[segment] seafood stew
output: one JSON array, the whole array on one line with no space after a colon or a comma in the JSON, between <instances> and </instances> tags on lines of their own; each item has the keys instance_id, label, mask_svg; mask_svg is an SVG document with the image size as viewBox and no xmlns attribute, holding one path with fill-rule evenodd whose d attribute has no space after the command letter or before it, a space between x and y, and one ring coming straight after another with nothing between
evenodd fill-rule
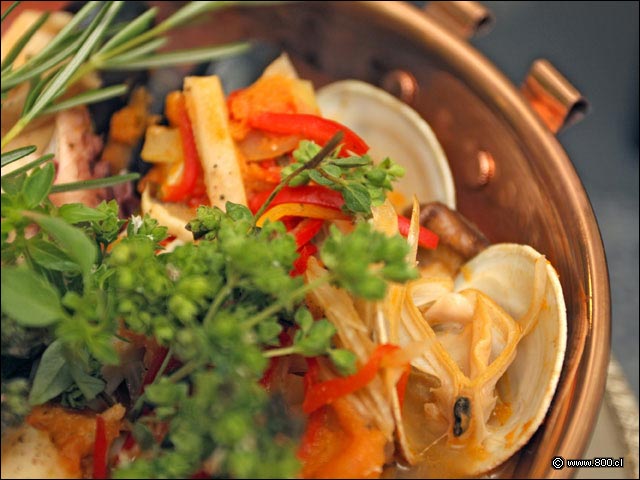
<instances>
[{"instance_id":1,"label":"seafood stew","mask_svg":"<svg viewBox=\"0 0 640 480\"><path fill-rule=\"evenodd\" d=\"M57 477L254 476L373 477L417 469L429 476L476 476L499 466L526 443L544 419L560 376L566 340L564 297L556 273L545 257L529 246L507 243L490 245L479 229L456 212L451 170L434 133L420 116L381 90L360 81L338 82L316 92L283 54L254 83L226 95L217 76L186 76L182 88L166 95L162 119L149 114L144 89L130 97L129 104L114 115L106 138L95 137L83 105L54 115L58 174L45 159L35 170L15 169L7 176L23 183L3 182L3 223L16 231L3 238L3 334L12 333L24 351L6 354L22 360L22 372L12 371L12 399L26 394L30 407L20 431L42 446L27 452L17 446L15 430L3 437L3 461L20 471L28 455L48 451ZM122 217L118 197L138 195L106 185L102 193L105 203L48 196L58 185L107 175L137 142L142 144L141 159L152 165L137 184L140 206L131 217ZM105 141L105 148L87 147L78 159L63 151L71 131L87 142ZM86 177L64 178L60 166L93 163L100 150L101 157ZM24 312L24 301L26 293L39 293L38 318ZM420 145L413 153L393 150L394 134L411 138L394 138L397 145ZM406 123L395 134L382 122L390 117ZM426 177L430 181L399 186L395 180ZM65 126L65 116L76 111L76 130Z\"/></svg>"}]
</instances>

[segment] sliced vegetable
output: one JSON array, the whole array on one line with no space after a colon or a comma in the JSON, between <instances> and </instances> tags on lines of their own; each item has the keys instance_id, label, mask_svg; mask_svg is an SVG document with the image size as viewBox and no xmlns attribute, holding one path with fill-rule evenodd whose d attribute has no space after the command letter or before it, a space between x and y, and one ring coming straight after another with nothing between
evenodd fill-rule
<instances>
[{"instance_id":1,"label":"sliced vegetable","mask_svg":"<svg viewBox=\"0 0 640 480\"><path fill-rule=\"evenodd\" d=\"M202 169L196 145L192 127L187 111L184 95L180 95L175 102L176 113L179 122L178 126L182 143L183 154L184 158L184 167L180 181L174 185L163 185L161 191L161 197L164 202L178 202L184 200L195 187L198 177L202 175Z\"/></svg>"},{"instance_id":2,"label":"sliced vegetable","mask_svg":"<svg viewBox=\"0 0 640 480\"><path fill-rule=\"evenodd\" d=\"M297 246L301 247L305 245L318 234L324 224L324 219L309 218L305 218L289 232L295 236Z\"/></svg>"},{"instance_id":3,"label":"sliced vegetable","mask_svg":"<svg viewBox=\"0 0 640 480\"><path fill-rule=\"evenodd\" d=\"M227 108L220 78L214 75L203 77L191 76L184 78L184 95L189 116L192 120L194 137L202 163L204 181L208 197L212 206L217 207L224 210L227 201L239 204L246 205L245 187L243 183L239 155L231 134Z\"/></svg>"},{"instance_id":4,"label":"sliced vegetable","mask_svg":"<svg viewBox=\"0 0 640 480\"><path fill-rule=\"evenodd\" d=\"M147 128L144 144L140 156L144 161L152 163L180 163L184 162L184 154L181 136L179 129L160 125L152 125Z\"/></svg>"},{"instance_id":5,"label":"sliced vegetable","mask_svg":"<svg viewBox=\"0 0 640 480\"><path fill-rule=\"evenodd\" d=\"M296 187L284 187L274 198L270 204L270 208L263 217L268 215L271 220L277 219L270 216L275 215L280 211L270 212L282 204L290 204L311 205L328 209L339 210L344 204L344 200L341 193L323 186L313 185L307 185ZM428 249L435 249L439 241L439 237L427 228L421 226L420 228L418 244L423 248ZM256 212L268 198L271 192L262 192L251 197L249 204L252 211ZM405 237L409 234L410 220L402 215L398 215L398 232ZM313 218L323 218L330 219L329 217L317 216ZM281 216L288 215L293 215L293 213L285 213Z\"/></svg>"},{"instance_id":6,"label":"sliced vegetable","mask_svg":"<svg viewBox=\"0 0 640 480\"><path fill-rule=\"evenodd\" d=\"M318 251L317 247L313 244L306 244L298 249L299 257L294 261L293 266L294 267L291 273L292 276L295 276L304 274L307 268L307 265L310 257Z\"/></svg>"},{"instance_id":7,"label":"sliced vegetable","mask_svg":"<svg viewBox=\"0 0 640 480\"><path fill-rule=\"evenodd\" d=\"M368 145L356 134L351 130L335 121L329 120L316 115L306 114L278 113L268 112L249 117L249 125L257 129L279 134L298 135L305 139L312 140L321 145L326 144L339 130L344 133L343 143L344 147L341 152L341 156L349 156L349 152L359 155L364 155L369 149Z\"/></svg>"},{"instance_id":8,"label":"sliced vegetable","mask_svg":"<svg viewBox=\"0 0 640 480\"><path fill-rule=\"evenodd\" d=\"M311 204L299 203L283 203L267 210L257 221L256 224L259 228L264 224L266 220L276 221L286 216L294 216L330 220L346 220L350 218L349 216L338 209L331 207L325 207Z\"/></svg>"},{"instance_id":9,"label":"sliced vegetable","mask_svg":"<svg viewBox=\"0 0 640 480\"><path fill-rule=\"evenodd\" d=\"M271 72L265 71L262 77L249 87L232 92L228 97L227 103L231 121L232 134L236 140L242 140L250 133L251 129L249 122L250 118L264 112L297 113L318 114L313 87L308 81L298 79L291 65L283 69L276 66Z\"/></svg>"},{"instance_id":10,"label":"sliced vegetable","mask_svg":"<svg viewBox=\"0 0 640 480\"><path fill-rule=\"evenodd\" d=\"M242 141L237 142L238 147L245 159L250 162L261 161L275 158L292 151L298 146L300 139L297 135L279 135L257 130L251 130Z\"/></svg>"},{"instance_id":11,"label":"sliced vegetable","mask_svg":"<svg viewBox=\"0 0 640 480\"><path fill-rule=\"evenodd\" d=\"M282 188L270 203L270 208L285 203L297 203L317 205L331 208L340 209L345 202L340 192L328 188L323 186L313 185L305 185L296 187L286 187ZM249 202L250 209L255 213L265 202L271 193L271 191L265 191L252 196Z\"/></svg>"},{"instance_id":12,"label":"sliced vegetable","mask_svg":"<svg viewBox=\"0 0 640 480\"><path fill-rule=\"evenodd\" d=\"M101 415L96 415L96 427L93 454L93 479L107 479L107 453L108 445L105 422Z\"/></svg>"},{"instance_id":13,"label":"sliced vegetable","mask_svg":"<svg viewBox=\"0 0 640 480\"><path fill-rule=\"evenodd\" d=\"M364 387L374 379L382 364L383 358L399 350L398 346L387 344L382 344L377 347L365 365L362 366L355 374L344 377L339 377L319 383L311 384L306 392L304 401L302 407L304 412L308 414L313 412L324 405L330 404L338 399L354 392Z\"/></svg>"},{"instance_id":14,"label":"sliced vegetable","mask_svg":"<svg viewBox=\"0 0 640 480\"><path fill-rule=\"evenodd\" d=\"M317 410L310 415L297 457L303 462L302 478L379 478L385 461L385 446L387 442L384 434L379 429L372 426L360 415L346 399L339 399L331 405Z\"/></svg>"},{"instance_id":15,"label":"sliced vegetable","mask_svg":"<svg viewBox=\"0 0 640 480\"><path fill-rule=\"evenodd\" d=\"M439 241L439 237L434 233L426 228L421 226L419 232L418 245L426 249L435 249L438 245ZM408 235L410 228L410 220L404 216L398 215L398 229L400 234L406 237Z\"/></svg>"},{"instance_id":16,"label":"sliced vegetable","mask_svg":"<svg viewBox=\"0 0 640 480\"><path fill-rule=\"evenodd\" d=\"M251 199L256 195L256 192L270 192L281 182L282 176L281 172L283 167L279 165L274 159L265 160L258 162L251 162L244 160L242 169L243 181L246 189L248 193L249 203L251 203ZM266 197L261 198L266 199ZM257 211L257 209L253 213Z\"/></svg>"}]
</instances>

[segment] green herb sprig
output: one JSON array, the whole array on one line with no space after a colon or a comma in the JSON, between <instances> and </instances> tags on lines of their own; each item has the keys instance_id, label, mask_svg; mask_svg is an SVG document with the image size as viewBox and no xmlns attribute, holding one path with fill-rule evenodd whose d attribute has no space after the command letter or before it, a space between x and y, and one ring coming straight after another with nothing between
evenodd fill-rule
<instances>
[{"instance_id":1,"label":"green herb sprig","mask_svg":"<svg viewBox=\"0 0 640 480\"><path fill-rule=\"evenodd\" d=\"M157 12L156 8L149 9L111 36L116 16L125 2L121 1L98 2L92 1L87 3L44 49L36 54L19 67L14 68L14 61L31 38L47 19L47 14L43 14L33 26L24 33L6 57L1 66L1 90L3 100L10 90L26 82L30 84L29 92L21 116L1 140L2 148L22 132L27 125L40 115L81 104L89 104L122 95L126 90L126 85L118 85L85 92L70 99L54 103L79 79L94 71L139 69L165 67L181 64L208 61L241 53L249 48L248 43L236 43L218 46L161 53L156 51L167 42L165 34L169 31L207 13L226 8L239 2L215 1L191 2L157 25L152 27Z\"/></svg>"},{"instance_id":2,"label":"green herb sprig","mask_svg":"<svg viewBox=\"0 0 640 480\"><path fill-rule=\"evenodd\" d=\"M261 228L255 227L255 218L246 207L227 203L226 211L202 206L189 228L203 234L197 244L187 244L166 253L156 253L167 232L149 217L129 219L125 238L113 243L123 227L114 202L93 209L75 204L57 209L43 200L34 208L48 211L48 215L23 209L21 217L6 218L24 230L31 222L42 227L36 237L3 238L2 311L23 327L52 329L56 340L45 350L28 398L33 405L59 397L69 405L80 406L102 394L105 385L95 364L115 364L118 360L112 341L123 319L128 330L150 336L169 349L183 367L161 376L146 389L136 405L149 404L156 413L134 417L136 439L154 453L116 471L116 477L184 477L195 473L208 458L216 456L214 475L244 478L265 475L266 469L275 477L293 476L298 468L293 445L299 431L277 419L286 415L276 396L270 396L258 385L270 358L295 353L307 356L328 355L342 373L353 372L354 355L331 345L335 329L327 320L313 320L303 304L306 294L319 284L304 284L300 277L290 277L296 254L295 241L280 222L268 222ZM347 237L333 230L321 250L321 259L332 268L322 282L331 281L364 298L382 298L387 280L403 281L416 275L405 263L407 244L399 237L378 236L366 222L361 224ZM168 422L169 430L162 446L148 442L150 429L158 420ZM293 325L296 329L292 346L273 349L282 330ZM20 198L21 192L3 195L13 195L13 202ZM361 248L373 242L374 249ZM348 266L340 265L348 257Z\"/></svg>"},{"instance_id":3,"label":"green herb sprig","mask_svg":"<svg viewBox=\"0 0 640 480\"><path fill-rule=\"evenodd\" d=\"M282 169L281 175L284 180L294 172L299 172L288 184L292 186L298 186L306 184L311 181L341 192L345 201L343 209L349 213L360 215L366 218L371 217L371 207L382 203L386 197L386 192L393 189L392 183L404 175L404 169L387 157L376 165L368 155L337 158L337 151L332 149L332 153L324 156L321 162L313 162L322 149L314 142L303 140L293 154L294 162Z\"/></svg>"}]
</instances>

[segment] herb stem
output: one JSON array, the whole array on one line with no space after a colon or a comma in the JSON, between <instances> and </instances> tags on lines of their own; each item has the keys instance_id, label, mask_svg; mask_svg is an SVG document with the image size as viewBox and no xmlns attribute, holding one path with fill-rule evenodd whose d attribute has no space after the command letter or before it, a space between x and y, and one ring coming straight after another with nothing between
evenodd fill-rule
<instances>
[{"instance_id":1,"label":"herb stem","mask_svg":"<svg viewBox=\"0 0 640 480\"><path fill-rule=\"evenodd\" d=\"M53 159L55 154L47 154L12 171L3 175L2 174L2 178L10 178L15 177L32 169L36 167L41 164Z\"/></svg>"},{"instance_id":2,"label":"herb stem","mask_svg":"<svg viewBox=\"0 0 640 480\"><path fill-rule=\"evenodd\" d=\"M138 179L140 175L137 173L128 173L130 174L117 175L103 178L80 181L54 185L51 188L50 193L56 193L80 190L103 188L108 187Z\"/></svg>"},{"instance_id":3,"label":"herb stem","mask_svg":"<svg viewBox=\"0 0 640 480\"><path fill-rule=\"evenodd\" d=\"M291 346L267 350L262 353L265 358L270 358L289 355L297 352L297 348L293 345Z\"/></svg>"},{"instance_id":4,"label":"herb stem","mask_svg":"<svg viewBox=\"0 0 640 480\"><path fill-rule=\"evenodd\" d=\"M151 384L154 384L164 373L170 361L173 354L173 349L169 348L160 366L156 375ZM145 397L144 391L138 398L135 403L132 409L131 414L131 418L135 418L142 407L144 403ZM146 385L144 388L149 387Z\"/></svg>"},{"instance_id":5,"label":"herb stem","mask_svg":"<svg viewBox=\"0 0 640 480\"><path fill-rule=\"evenodd\" d=\"M332 281L333 275L330 273L304 285L292 292L289 298L282 299L270 305L266 308L247 320L243 325L245 328L252 328L284 308L289 304L293 303L305 297L307 293L308 293L321 285Z\"/></svg>"},{"instance_id":6,"label":"herb stem","mask_svg":"<svg viewBox=\"0 0 640 480\"><path fill-rule=\"evenodd\" d=\"M30 121L27 117L23 117L18 120L2 139L0 145L3 150L8 143L20 134L20 133Z\"/></svg>"},{"instance_id":7,"label":"herb stem","mask_svg":"<svg viewBox=\"0 0 640 480\"><path fill-rule=\"evenodd\" d=\"M172 383L176 383L187 377L192 373L202 366L201 362L194 360L187 363L181 367L167 378Z\"/></svg>"},{"instance_id":8,"label":"herb stem","mask_svg":"<svg viewBox=\"0 0 640 480\"><path fill-rule=\"evenodd\" d=\"M159 378L163 375L173 355L173 349L169 348L154 379L154 381Z\"/></svg>"},{"instance_id":9,"label":"herb stem","mask_svg":"<svg viewBox=\"0 0 640 480\"><path fill-rule=\"evenodd\" d=\"M339 185L343 186L347 186L348 184L346 181L339 177L330 174L324 170L322 169L317 169L317 171L320 175L329 180Z\"/></svg>"},{"instance_id":10,"label":"herb stem","mask_svg":"<svg viewBox=\"0 0 640 480\"><path fill-rule=\"evenodd\" d=\"M207 11L213 11L230 5L235 2L209 1L211 2L192 2L176 13L155 27L108 51L98 55L92 59L95 63L102 64L109 60L114 58L121 54L129 51L133 48L143 44L152 39L170 30L179 24L195 16L199 13L203 13ZM177 21L173 20L178 17L184 17ZM77 77L81 78L82 74Z\"/></svg>"},{"instance_id":11,"label":"herb stem","mask_svg":"<svg viewBox=\"0 0 640 480\"><path fill-rule=\"evenodd\" d=\"M1 17L1 21L4 21L7 16L21 3L19 1L15 1L2 15Z\"/></svg>"},{"instance_id":12,"label":"herb stem","mask_svg":"<svg viewBox=\"0 0 640 480\"><path fill-rule=\"evenodd\" d=\"M295 170L284 179L271 193L267 199L256 213L254 217L256 222L264 213L277 194L295 178L305 170L314 169L333 151L342 140L344 135L342 131L338 131L325 145L313 158Z\"/></svg>"},{"instance_id":13,"label":"herb stem","mask_svg":"<svg viewBox=\"0 0 640 480\"><path fill-rule=\"evenodd\" d=\"M210 307L207 312L203 322L205 325L211 322L217 313L220 307L225 300L232 292L236 285L237 281L235 277L230 277L224 287L220 289Z\"/></svg>"}]
</instances>

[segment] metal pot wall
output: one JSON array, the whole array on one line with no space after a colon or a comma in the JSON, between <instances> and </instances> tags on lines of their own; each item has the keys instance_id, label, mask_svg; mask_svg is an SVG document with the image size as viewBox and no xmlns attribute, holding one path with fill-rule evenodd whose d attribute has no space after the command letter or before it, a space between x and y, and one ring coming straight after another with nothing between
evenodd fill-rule
<instances>
[{"instance_id":1,"label":"metal pot wall","mask_svg":"<svg viewBox=\"0 0 640 480\"><path fill-rule=\"evenodd\" d=\"M190 28L188 35L178 37L182 46L252 38L266 41L289 53L301 76L311 79L317 87L338 79L357 78L392 91L418 111L432 126L448 157L455 180L458 209L480 227L492 242L506 241L530 244L548 258L560 274L568 315L568 343L563 371L554 400L544 423L529 444L496 475L560 478L572 475L570 469L554 470L550 460L555 456L580 459L591 436L603 394L610 346L610 305L608 273L602 241L590 203L569 158L555 137L555 132L584 113L586 103L556 70L546 62L536 62L520 90L466 41L464 37L487 25L487 13L475 2L433 2L424 12L405 2L299 2L283 5L217 12L213 26L206 22Z\"/></svg>"}]
</instances>

